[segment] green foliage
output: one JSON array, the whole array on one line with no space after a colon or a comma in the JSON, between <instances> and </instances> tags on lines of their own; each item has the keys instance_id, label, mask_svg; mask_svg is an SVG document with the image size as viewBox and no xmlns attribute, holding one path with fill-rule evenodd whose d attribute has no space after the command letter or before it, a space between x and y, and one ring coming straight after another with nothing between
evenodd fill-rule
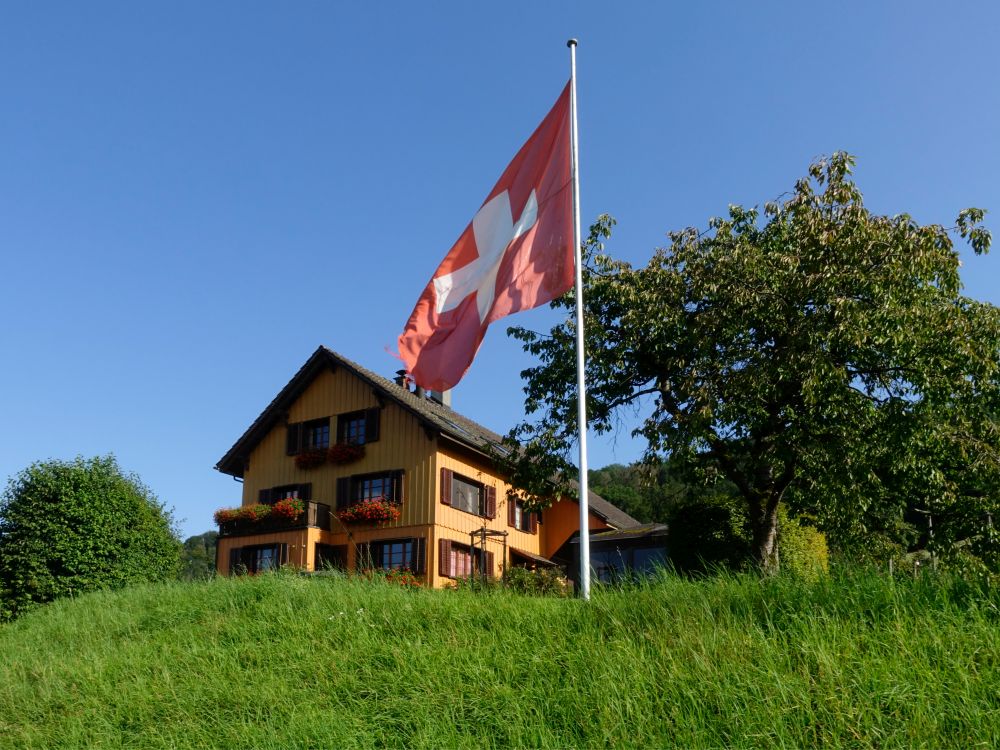
<instances>
[{"instance_id":1,"label":"green foliage","mask_svg":"<svg viewBox=\"0 0 1000 750\"><path fill-rule=\"evenodd\" d=\"M667 456L710 482L721 475L735 487L749 520L754 559L767 570L777 567L778 507L810 515L840 548L861 547L872 534L898 539L908 508L925 508L941 516L934 542L944 548L976 534L986 512L1000 517L1000 425L1000 309L962 296L953 232L968 240L975 252L986 252L990 239L977 208L961 212L955 231L938 225L918 225L909 215L885 216L869 213L851 176L853 157L840 153L814 164L784 201L753 209L730 205L727 217L711 219L707 231L677 230L644 268L634 268L603 253L614 220L601 216L586 241L585 298L588 404L591 428L600 433L615 430L621 409L646 416L637 433L646 439L650 463ZM572 476L572 447L577 431L574 296L571 292L552 304L568 315L546 335L518 328L509 330L540 363L524 372L527 413L538 415L509 434L512 451L508 468L518 488L541 497L553 475Z\"/></svg>"},{"instance_id":2,"label":"green foliage","mask_svg":"<svg viewBox=\"0 0 1000 750\"><path fill-rule=\"evenodd\" d=\"M750 549L745 527L746 523L745 513L730 499L720 497L687 502L674 509L669 518L668 555L670 564L678 571L684 573L705 573L725 569L735 571L745 568L750 557Z\"/></svg>"},{"instance_id":3,"label":"green foliage","mask_svg":"<svg viewBox=\"0 0 1000 750\"><path fill-rule=\"evenodd\" d=\"M171 515L136 476L123 473L112 455L66 462L53 460L33 464L11 479L0 501L0 600L5 601L5 617L16 616L41 603L102 588L117 588L138 582L166 580L177 576L180 545L173 530Z\"/></svg>"},{"instance_id":4,"label":"green foliage","mask_svg":"<svg viewBox=\"0 0 1000 750\"><path fill-rule=\"evenodd\" d=\"M946 576L907 578L836 572L813 581L788 577L724 576L687 580L666 575L651 583L625 588L595 587L591 600L402 589L362 580L281 574L142 586L62 600L0 628L0 746L15 748L143 747L148 748L562 748L616 747L665 748L913 748L1000 747L997 687L1000 682L1000 592Z\"/></svg>"},{"instance_id":5,"label":"green foliage","mask_svg":"<svg viewBox=\"0 0 1000 750\"><path fill-rule=\"evenodd\" d=\"M829 552L825 535L814 526L806 523L806 519L790 517L783 509L779 516L778 547L782 574L789 574L808 579L814 579L828 572L829 568Z\"/></svg>"},{"instance_id":6,"label":"green foliage","mask_svg":"<svg viewBox=\"0 0 1000 750\"><path fill-rule=\"evenodd\" d=\"M216 550L218 535L214 530L190 537L184 541L181 550L180 577L183 580L200 580L210 578L215 575L216 567Z\"/></svg>"},{"instance_id":7,"label":"green foliage","mask_svg":"<svg viewBox=\"0 0 1000 750\"><path fill-rule=\"evenodd\" d=\"M571 590L565 575L560 569L552 567L540 567L536 569L515 566L507 569L503 578L503 585L511 592L523 594L565 597L570 595Z\"/></svg>"},{"instance_id":8,"label":"green foliage","mask_svg":"<svg viewBox=\"0 0 1000 750\"><path fill-rule=\"evenodd\" d=\"M627 466L614 464L589 472L590 489L643 523L667 523L678 506L697 501L709 501L714 498L732 494L732 488L725 482L706 483L703 477L695 476L688 467L675 460L667 459L634 463Z\"/></svg>"}]
</instances>

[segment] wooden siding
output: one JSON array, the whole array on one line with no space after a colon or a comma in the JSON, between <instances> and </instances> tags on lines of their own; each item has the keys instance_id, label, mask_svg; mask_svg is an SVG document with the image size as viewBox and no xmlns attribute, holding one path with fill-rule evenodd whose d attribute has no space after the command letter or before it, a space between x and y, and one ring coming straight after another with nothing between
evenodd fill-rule
<instances>
[{"instance_id":1,"label":"wooden siding","mask_svg":"<svg viewBox=\"0 0 1000 750\"><path fill-rule=\"evenodd\" d=\"M244 477L242 504L256 504L261 489L296 484L311 484L311 500L336 509L337 479L354 475L403 470L403 500L400 520L385 525L343 525L334 517L330 531L314 528L219 539L218 573L227 575L231 548L272 543L288 544L288 563L309 571L314 569L316 543L348 546L348 569L355 569L358 546L371 541L408 538L425 538L425 581L436 588L450 584L452 579L439 575L439 541L446 538L463 545L470 544L470 533L485 526L489 529L508 533L506 546L550 558L578 528L579 512L577 502L563 499L545 511L535 534L508 526L508 486L486 456L446 438L429 436L415 415L386 399L382 404L371 386L343 368L321 372L290 407L288 422L297 423L330 416L331 442L336 440L337 415L380 407L379 440L366 445L366 456L348 465L326 465L306 470L296 468L295 457L286 455L286 423L277 423L253 450ZM496 516L490 520L441 503L441 468L496 489ZM504 566L502 537L487 539L487 549L493 553L495 577L501 574ZM606 524L591 512L590 528L608 528Z\"/></svg>"},{"instance_id":2,"label":"wooden siding","mask_svg":"<svg viewBox=\"0 0 1000 750\"><path fill-rule=\"evenodd\" d=\"M440 575L437 559L440 539L449 539L460 544L468 545L470 533L485 527L493 531L507 531L507 549L513 547L538 555L542 554L545 523L539 524L537 533L533 534L507 525L508 500L507 493L510 487L490 464L488 459L473 452L445 446L439 444L436 456L435 484L433 509L435 529L435 541L428 553L428 559L433 559L433 567L428 568L432 576L432 585L440 587L450 584L451 579ZM491 519L469 513L441 503L441 469L451 469L455 474L496 489L496 517ZM503 537L494 537L486 539L486 549L493 553L493 576L500 576L503 570Z\"/></svg>"},{"instance_id":3,"label":"wooden siding","mask_svg":"<svg viewBox=\"0 0 1000 750\"><path fill-rule=\"evenodd\" d=\"M308 528L291 531L254 535L220 538L217 543L217 572L221 575L228 575L230 554L231 549L259 545L263 545L280 543L288 545L288 564L305 569L310 569L312 553L316 539L320 533L319 529Z\"/></svg>"},{"instance_id":4,"label":"wooden siding","mask_svg":"<svg viewBox=\"0 0 1000 750\"><path fill-rule=\"evenodd\" d=\"M382 528L421 525L431 523L429 499L436 485L432 475L434 442L421 427L416 417L388 400L380 411L380 438L366 446L366 455L361 459L345 465L326 464L309 470L297 469L294 456L286 456L286 425L277 423L251 453L249 467L245 472L242 501L244 505L256 503L261 489L292 484L311 483L313 500L336 508L336 484L339 477L401 469L405 471L403 482L404 501L401 507L401 519ZM336 441L336 415L380 406L372 387L341 367L335 372L325 371L318 375L291 407L287 421L294 423L327 417L331 417L331 442ZM333 519L334 531L343 530L339 522Z\"/></svg>"},{"instance_id":5,"label":"wooden siding","mask_svg":"<svg viewBox=\"0 0 1000 750\"><path fill-rule=\"evenodd\" d=\"M551 558L580 527L580 511L579 504L574 499L559 499L544 511L544 524L538 528L544 528L541 555ZM607 523L590 511L589 516L589 529L594 530L601 530L610 528Z\"/></svg>"}]
</instances>

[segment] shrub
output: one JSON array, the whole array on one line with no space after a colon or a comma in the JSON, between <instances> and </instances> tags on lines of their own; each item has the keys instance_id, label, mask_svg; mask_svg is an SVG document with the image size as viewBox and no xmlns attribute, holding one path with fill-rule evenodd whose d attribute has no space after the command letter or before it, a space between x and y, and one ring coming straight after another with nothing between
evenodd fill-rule
<instances>
[{"instance_id":1,"label":"shrub","mask_svg":"<svg viewBox=\"0 0 1000 750\"><path fill-rule=\"evenodd\" d=\"M535 595L546 595L564 597L570 595L570 587L566 578L559 568L542 567L534 570L522 567L511 567L505 573L503 579L504 585L513 592Z\"/></svg>"},{"instance_id":2,"label":"shrub","mask_svg":"<svg viewBox=\"0 0 1000 750\"><path fill-rule=\"evenodd\" d=\"M829 571L829 555L827 541L825 535L809 523L807 518L794 518L782 511L779 515L779 529L778 546L781 571L812 580Z\"/></svg>"},{"instance_id":3,"label":"shrub","mask_svg":"<svg viewBox=\"0 0 1000 750\"><path fill-rule=\"evenodd\" d=\"M0 617L12 618L36 605L64 596L105 588L115 588L142 581L161 581L176 577L179 568L180 546L170 514L137 476L123 473L112 455L88 459L78 458L71 462L53 461L35 463L10 480L0 500L0 601L5 601Z\"/></svg>"}]
</instances>

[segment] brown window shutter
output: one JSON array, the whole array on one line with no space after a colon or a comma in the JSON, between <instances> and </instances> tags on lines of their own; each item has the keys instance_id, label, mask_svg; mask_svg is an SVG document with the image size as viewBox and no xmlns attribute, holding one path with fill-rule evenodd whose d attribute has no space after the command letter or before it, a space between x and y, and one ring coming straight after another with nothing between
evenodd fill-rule
<instances>
[{"instance_id":1,"label":"brown window shutter","mask_svg":"<svg viewBox=\"0 0 1000 750\"><path fill-rule=\"evenodd\" d=\"M372 408L365 411L365 442L370 443L378 440L380 431L380 409L376 408Z\"/></svg>"},{"instance_id":2,"label":"brown window shutter","mask_svg":"<svg viewBox=\"0 0 1000 750\"><path fill-rule=\"evenodd\" d=\"M495 487L485 486L486 503L485 514L488 519L494 519L496 516L496 491Z\"/></svg>"},{"instance_id":3,"label":"brown window shutter","mask_svg":"<svg viewBox=\"0 0 1000 750\"><path fill-rule=\"evenodd\" d=\"M424 573L425 567L425 537L418 537L413 540L414 548L414 569L412 572L416 574L420 574Z\"/></svg>"},{"instance_id":4,"label":"brown window shutter","mask_svg":"<svg viewBox=\"0 0 1000 750\"><path fill-rule=\"evenodd\" d=\"M447 539L439 539L439 575L446 577L452 577L453 573L450 562L452 542Z\"/></svg>"},{"instance_id":5,"label":"brown window shutter","mask_svg":"<svg viewBox=\"0 0 1000 750\"><path fill-rule=\"evenodd\" d=\"M261 504L267 504L271 502L271 489L260 489L258 497L258 502Z\"/></svg>"},{"instance_id":6,"label":"brown window shutter","mask_svg":"<svg viewBox=\"0 0 1000 750\"><path fill-rule=\"evenodd\" d=\"M533 511L530 515L530 533L535 534L537 533L538 519L538 514Z\"/></svg>"},{"instance_id":7,"label":"brown window shutter","mask_svg":"<svg viewBox=\"0 0 1000 750\"><path fill-rule=\"evenodd\" d=\"M402 503L404 500L404 470L397 470L392 472L393 484L392 482L393 493L393 500L397 503Z\"/></svg>"},{"instance_id":8,"label":"brown window shutter","mask_svg":"<svg viewBox=\"0 0 1000 750\"><path fill-rule=\"evenodd\" d=\"M311 483L306 483L298 485L299 499L307 501L311 500Z\"/></svg>"},{"instance_id":9,"label":"brown window shutter","mask_svg":"<svg viewBox=\"0 0 1000 750\"><path fill-rule=\"evenodd\" d=\"M508 495L507 502L507 525L510 527L516 527L516 500Z\"/></svg>"},{"instance_id":10,"label":"brown window shutter","mask_svg":"<svg viewBox=\"0 0 1000 750\"><path fill-rule=\"evenodd\" d=\"M286 455L297 455L301 450L302 423L292 423L287 425L286 440Z\"/></svg>"},{"instance_id":11,"label":"brown window shutter","mask_svg":"<svg viewBox=\"0 0 1000 750\"><path fill-rule=\"evenodd\" d=\"M278 561L279 565L283 565L288 564L289 560L288 553L288 544L284 543L279 545L278 556Z\"/></svg>"},{"instance_id":12,"label":"brown window shutter","mask_svg":"<svg viewBox=\"0 0 1000 750\"><path fill-rule=\"evenodd\" d=\"M350 477L342 477L337 479L336 484L336 507L338 511L346 508L350 505Z\"/></svg>"},{"instance_id":13,"label":"brown window shutter","mask_svg":"<svg viewBox=\"0 0 1000 750\"><path fill-rule=\"evenodd\" d=\"M484 558L484 565L486 573L488 577L494 577L494 553L490 551L486 551Z\"/></svg>"},{"instance_id":14,"label":"brown window shutter","mask_svg":"<svg viewBox=\"0 0 1000 750\"><path fill-rule=\"evenodd\" d=\"M454 473L451 469L443 468L441 470L441 503L450 506L452 505L452 478Z\"/></svg>"},{"instance_id":15,"label":"brown window shutter","mask_svg":"<svg viewBox=\"0 0 1000 750\"><path fill-rule=\"evenodd\" d=\"M229 568L228 575L232 576L237 573L240 562L240 555L242 548L237 547L230 550L229 561Z\"/></svg>"}]
</instances>

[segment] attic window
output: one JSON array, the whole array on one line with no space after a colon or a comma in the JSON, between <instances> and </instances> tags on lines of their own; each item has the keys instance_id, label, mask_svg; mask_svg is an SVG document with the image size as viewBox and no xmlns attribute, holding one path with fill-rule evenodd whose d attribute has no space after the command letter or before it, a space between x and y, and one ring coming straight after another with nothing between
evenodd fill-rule
<instances>
[{"instance_id":1,"label":"attic window","mask_svg":"<svg viewBox=\"0 0 1000 750\"><path fill-rule=\"evenodd\" d=\"M377 441L379 437L379 423L380 411L377 407L372 409L362 410L339 415L337 419L337 442L358 445Z\"/></svg>"},{"instance_id":2,"label":"attic window","mask_svg":"<svg viewBox=\"0 0 1000 750\"><path fill-rule=\"evenodd\" d=\"M330 444L330 416L324 418L297 423L287 424L286 455L296 455L305 451L327 448Z\"/></svg>"}]
</instances>

